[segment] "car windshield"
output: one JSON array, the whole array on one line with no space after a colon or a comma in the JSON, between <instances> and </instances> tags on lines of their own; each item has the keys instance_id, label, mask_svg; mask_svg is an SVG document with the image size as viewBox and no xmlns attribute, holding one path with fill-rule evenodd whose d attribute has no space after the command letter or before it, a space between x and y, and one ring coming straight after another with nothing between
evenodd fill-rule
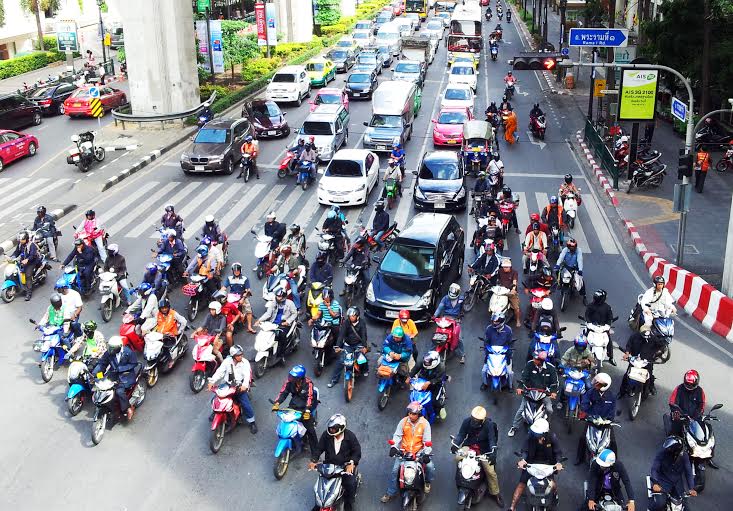
<instances>
[{"instance_id":1,"label":"car windshield","mask_svg":"<svg viewBox=\"0 0 733 511\"><path fill-rule=\"evenodd\" d=\"M390 41L394 40L399 39L399 34L396 32L381 32L377 35L377 39L385 41Z\"/></svg>"},{"instance_id":2,"label":"car windshield","mask_svg":"<svg viewBox=\"0 0 733 511\"><path fill-rule=\"evenodd\" d=\"M296 78L294 74L275 74L271 82L290 83L294 83Z\"/></svg>"},{"instance_id":3,"label":"car windshield","mask_svg":"<svg viewBox=\"0 0 733 511\"><path fill-rule=\"evenodd\" d=\"M395 72L408 73L420 73L420 68L419 64L415 63L398 63L395 67Z\"/></svg>"},{"instance_id":4,"label":"car windshield","mask_svg":"<svg viewBox=\"0 0 733 511\"><path fill-rule=\"evenodd\" d=\"M374 127L381 127L402 128L402 121L401 116L397 115L381 115L375 114L372 118L370 125Z\"/></svg>"},{"instance_id":5,"label":"car windshield","mask_svg":"<svg viewBox=\"0 0 733 511\"><path fill-rule=\"evenodd\" d=\"M442 21L436 21L431 21L427 23L426 28L430 30L438 30L442 31L444 27Z\"/></svg>"},{"instance_id":6,"label":"car windshield","mask_svg":"<svg viewBox=\"0 0 733 511\"><path fill-rule=\"evenodd\" d=\"M453 66L451 69L451 74L454 75L474 75L474 70L472 66Z\"/></svg>"},{"instance_id":7,"label":"car windshield","mask_svg":"<svg viewBox=\"0 0 733 511\"><path fill-rule=\"evenodd\" d=\"M44 88L39 88L32 92L29 97L32 98L43 98L51 95L52 89Z\"/></svg>"},{"instance_id":8,"label":"car windshield","mask_svg":"<svg viewBox=\"0 0 733 511\"><path fill-rule=\"evenodd\" d=\"M315 104L339 104L341 101L341 96L338 94L320 94L316 97Z\"/></svg>"},{"instance_id":9,"label":"car windshield","mask_svg":"<svg viewBox=\"0 0 733 511\"><path fill-rule=\"evenodd\" d=\"M346 59L348 55L347 51L341 50L335 50L337 51L332 51L328 54L331 59L338 60Z\"/></svg>"},{"instance_id":10,"label":"car windshield","mask_svg":"<svg viewBox=\"0 0 733 511\"><path fill-rule=\"evenodd\" d=\"M369 39L371 35L365 32L358 32L353 34L354 39Z\"/></svg>"},{"instance_id":11,"label":"car windshield","mask_svg":"<svg viewBox=\"0 0 733 511\"><path fill-rule=\"evenodd\" d=\"M220 144L228 142L229 138L229 130L209 128L210 129L205 128L198 131L193 143L205 143Z\"/></svg>"},{"instance_id":12,"label":"car windshield","mask_svg":"<svg viewBox=\"0 0 733 511\"><path fill-rule=\"evenodd\" d=\"M354 73L348 78L348 82L351 83L367 83L371 81L371 77L370 74L364 73Z\"/></svg>"},{"instance_id":13,"label":"car windshield","mask_svg":"<svg viewBox=\"0 0 733 511\"><path fill-rule=\"evenodd\" d=\"M385 272L413 277L432 277L435 265L435 253L434 249L423 247L417 247L395 243L385 256L379 268Z\"/></svg>"},{"instance_id":14,"label":"car windshield","mask_svg":"<svg viewBox=\"0 0 733 511\"><path fill-rule=\"evenodd\" d=\"M324 63L317 62L315 63L307 63L306 66L307 71L322 71L326 68Z\"/></svg>"},{"instance_id":15,"label":"car windshield","mask_svg":"<svg viewBox=\"0 0 733 511\"><path fill-rule=\"evenodd\" d=\"M72 96L72 97L77 98L82 98L89 97L89 89L77 89Z\"/></svg>"},{"instance_id":16,"label":"car windshield","mask_svg":"<svg viewBox=\"0 0 733 511\"><path fill-rule=\"evenodd\" d=\"M305 135L333 135L333 131L331 123L326 122L306 121L303 125L301 133Z\"/></svg>"},{"instance_id":17,"label":"car windshield","mask_svg":"<svg viewBox=\"0 0 733 511\"><path fill-rule=\"evenodd\" d=\"M441 113L438 119L438 124L462 124L467 121L467 117L466 112L452 111L449 111Z\"/></svg>"},{"instance_id":18,"label":"car windshield","mask_svg":"<svg viewBox=\"0 0 733 511\"><path fill-rule=\"evenodd\" d=\"M364 55L360 55L358 62L361 63L368 64L372 64L376 63L377 59L376 55L374 54L368 54Z\"/></svg>"},{"instance_id":19,"label":"car windshield","mask_svg":"<svg viewBox=\"0 0 733 511\"><path fill-rule=\"evenodd\" d=\"M469 90L465 89L450 88L445 91L445 99L452 100L470 100L470 94Z\"/></svg>"},{"instance_id":20,"label":"car windshield","mask_svg":"<svg viewBox=\"0 0 733 511\"><path fill-rule=\"evenodd\" d=\"M346 160L332 160L329 164L325 172L324 176L343 177L362 177L362 172L360 163L356 161Z\"/></svg>"},{"instance_id":21,"label":"car windshield","mask_svg":"<svg viewBox=\"0 0 733 511\"><path fill-rule=\"evenodd\" d=\"M352 41L348 40L341 40L337 42L337 46L340 47L350 47L353 45Z\"/></svg>"},{"instance_id":22,"label":"car windshield","mask_svg":"<svg viewBox=\"0 0 733 511\"><path fill-rule=\"evenodd\" d=\"M275 117L281 115L280 111L276 104L270 102L253 105L253 112L256 114L262 115L270 117Z\"/></svg>"},{"instance_id":23,"label":"car windshield","mask_svg":"<svg viewBox=\"0 0 733 511\"><path fill-rule=\"evenodd\" d=\"M449 159L439 159L424 159L419 172L419 178L430 180L453 180L461 178L457 163L455 158Z\"/></svg>"},{"instance_id":24,"label":"car windshield","mask_svg":"<svg viewBox=\"0 0 733 511\"><path fill-rule=\"evenodd\" d=\"M384 45L378 47L378 52L381 53L385 53L389 54L391 50L390 50L389 46Z\"/></svg>"}]
</instances>

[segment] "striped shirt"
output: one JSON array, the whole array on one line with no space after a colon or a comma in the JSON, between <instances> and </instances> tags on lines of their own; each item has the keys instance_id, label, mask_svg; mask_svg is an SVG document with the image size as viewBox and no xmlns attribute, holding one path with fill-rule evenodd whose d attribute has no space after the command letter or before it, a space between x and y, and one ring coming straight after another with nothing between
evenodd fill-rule
<instances>
[{"instance_id":1,"label":"striped shirt","mask_svg":"<svg viewBox=\"0 0 733 511\"><path fill-rule=\"evenodd\" d=\"M319 310L321 313L321 319L326 323L337 325L340 323L341 317L343 312L341 307L338 301L332 298L331 302L330 307L323 302L319 304ZM338 310L338 316L334 318L331 312L332 310L335 314Z\"/></svg>"}]
</instances>

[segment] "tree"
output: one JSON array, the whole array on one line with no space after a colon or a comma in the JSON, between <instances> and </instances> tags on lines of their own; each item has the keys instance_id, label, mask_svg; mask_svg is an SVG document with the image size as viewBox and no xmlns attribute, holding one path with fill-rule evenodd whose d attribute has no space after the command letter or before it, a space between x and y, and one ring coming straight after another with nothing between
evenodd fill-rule
<instances>
[{"instance_id":1,"label":"tree","mask_svg":"<svg viewBox=\"0 0 733 511\"><path fill-rule=\"evenodd\" d=\"M23 9L35 15L38 43L39 49L43 50L43 30L41 22L41 11L45 11L51 9L58 9L59 0L20 0L20 4Z\"/></svg>"}]
</instances>

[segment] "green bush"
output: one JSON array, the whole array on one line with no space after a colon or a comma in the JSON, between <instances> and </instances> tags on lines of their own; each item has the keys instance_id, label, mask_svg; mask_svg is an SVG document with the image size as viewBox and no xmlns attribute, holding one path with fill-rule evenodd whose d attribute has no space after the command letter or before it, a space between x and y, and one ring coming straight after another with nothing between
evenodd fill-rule
<instances>
[{"instance_id":1,"label":"green bush","mask_svg":"<svg viewBox=\"0 0 733 511\"><path fill-rule=\"evenodd\" d=\"M281 58L286 59L290 58L291 55L304 51L308 48L308 43L281 43L276 46L274 51L274 55Z\"/></svg>"},{"instance_id":2,"label":"green bush","mask_svg":"<svg viewBox=\"0 0 733 511\"><path fill-rule=\"evenodd\" d=\"M216 90L218 98L224 97L230 93L230 89L224 86L218 85L208 84L200 86L200 98L202 102L208 100L214 92Z\"/></svg>"},{"instance_id":3,"label":"green bush","mask_svg":"<svg viewBox=\"0 0 733 511\"><path fill-rule=\"evenodd\" d=\"M124 47L117 48L117 52L116 56L119 63L122 63L126 61L126 53Z\"/></svg>"},{"instance_id":4,"label":"green bush","mask_svg":"<svg viewBox=\"0 0 733 511\"><path fill-rule=\"evenodd\" d=\"M262 58L250 61L243 66L242 79L246 82L251 82L269 73L282 64L282 60L276 56L272 58Z\"/></svg>"},{"instance_id":5,"label":"green bush","mask_svg":"<svg viewBox=\"0 0 733 511\"><path fill-rule=\"evenodd\" d=\"M45 35L43 38L43 48L37 48L37 49L46 51L57 52L57 40L56 36Z\"/></svg>"},{"instance_id":6,"label":"green bush","mask_svg":"<svg viewBox=\"0 0 733 511\"><path fill-rule=\"evenodd\" d=\"M51 63L63 60L65 58L64 54L56 52L36 52L31 54L2 61L0 61L0 79L4 79L42 68Z\"/></svg>"}]
</instances>

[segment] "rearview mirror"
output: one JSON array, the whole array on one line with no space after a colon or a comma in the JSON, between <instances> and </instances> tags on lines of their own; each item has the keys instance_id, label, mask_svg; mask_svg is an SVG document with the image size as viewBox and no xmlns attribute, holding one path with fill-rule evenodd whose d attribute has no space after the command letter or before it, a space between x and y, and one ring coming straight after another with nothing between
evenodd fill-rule
<instances>
[{"instance_id":1,"label":"rearview mirror","mask_svg":"<svg viewBox=\"0 0 733 511\"><path fill-rule=\"evenodd\" d=\"M369 126L369 123L366 121L365 122L364 120L363 125L367 127Z\"/></svg>"},{"instance_id":2,"label":"rearview mirror","mask_svg":"<svg viewBox=\"0 0 733 511\"><path fill-rule=\"evenodd\" d=\"M419 173L415 170L411 172L413 173L412 174L415 176L419 175L417 174Z\"/></svg>"},{"instance_id":3,"label":"rearview mirror","mask_svg":"<svg viewBox=\"0 0 733 511\"><path fill-rule=\"evenodd\" d=\"M719 409L723 407L723 404L721 403L714 405L711 410L711 412Z\"/></svg>"},{"instance_id":4,"label":"rearview mirror","mask_svg":"<svg viewBox=\"0 0 733 511\"><path fill-rule=\"evenodd\" d=\"M251 231L250 229L251 234L255 235L257 234L253 228Z\"/></svg>"}]
</instances>

